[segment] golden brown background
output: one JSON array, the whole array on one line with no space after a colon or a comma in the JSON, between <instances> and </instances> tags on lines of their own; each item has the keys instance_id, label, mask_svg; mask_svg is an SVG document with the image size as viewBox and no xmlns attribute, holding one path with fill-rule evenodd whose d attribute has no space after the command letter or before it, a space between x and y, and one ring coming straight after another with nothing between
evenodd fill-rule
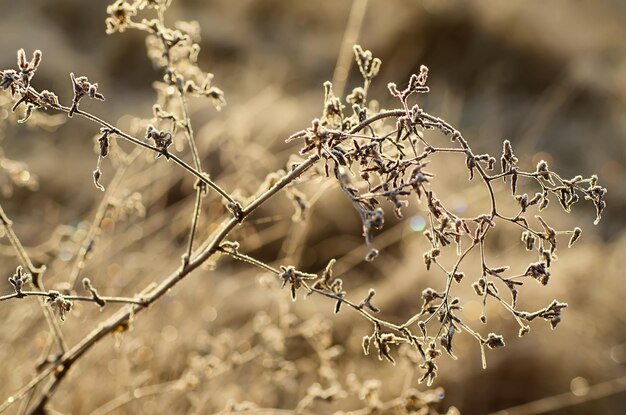
<instances>
[{"instance_id":1,"label":"golden brown background","mask_svg":"<svg viewBox=\"0 0 626 415\"><path fill-rule=\"evenodd\" d=\"M528 287L521 295L532 310L556 298L569 303L563 322L554 333L538 322L528 336L518 340L512 320L491 319L492 329L507 334L507 348L488 354L489 369L481 370L477 346L468 339L460 345L458 361L446 360L435 385L446 389L443 407L454 405L465 414L483 414L571 391L585 402L546 413L561 414L622 414L626 407L624 389L593 400L584 386L626 377L626 324L624 270L626 266L626 3L618 0L556 1L369 0L358 42L384 61L370 94L384 105L393 105L386 89L387 81L402 84L422 65L429 66L431 92L420 104L455 125L479 152L498 153L503 139L510 139L522 164L533 166L543 157L564 177L597 173L609 192L603 221L594 228L592 205L579 206L570 216L554 212L559 227L582 226L584 238L570 251L562 251L548 288ZM277 0L175 0L168 20L197 20L202 30L200 66L215 74L215 84L225 91L228 104L220 113L200 101L193 103L192 119L207 170L229 189L252 192L269 172L282 167L295 148L283 140L321 114L324 80L331 79L353 2L333 0L299 1ZM382 380L382 395L395 396L410 372L406 366L394 367L360 352L360 340L371 328L347 310L334 317L331 304L317 298L292 304L278 287L260 288L255 270L224 260L214 272L198 271L169 297L139 318L132 332L97 346L71 374L54 401L57 410L85 414L130 388L179 378L198 356L227 354L206 338L223 339L226 349L235 341L243 351L255 345L250 322L262 311L275 319L286 310L304 320L320 314L333 323L333 341L347 348L339 361L340 371ZM70 71L98 82L107 102L83 103L85 108L128 129L131 117L150 118L154 94L150 86L160 75L146 58L143 33L105 34L106 1L1 1L0 69L14 68L16 49L43 50L43 61L33 85L55 91L64 103L71 99ZM375 287L379 304L391 319L400 320L418 306L421 289L442 282L424 271L420 256L427 244L407 224L390 221L378 240L383 256L373 264L364 264L359 218L337 191L329 188L316 205L309 225L291 225L287 199L272 203L238 234L248 253L278 264L293 262L315 273L333 256L341 258L337 264L354 291ZM49 264L48 285L65 281L69 259L101 196L90 178L96 162L93 138L98 129L78 118L51 131L3 123L1 147L8 158L25 162L38 180L38 190L4 189L2 202L18 233L37 261ZM97 286L106 286L112 294L136 292L175 268L182 252L192 204L191 180L172 166L144 159L128 183L128 193L141 192L146 220L133 213L106 227L86 271ZM47 333L35 301L0 303L0 397L4 399L30 378ZM206 413L217 412L229 398L291 410L308 386L305 375L283 389L267 386L275 374L261 364L204 382L198 396L220 392ZM192 413L192 399L181 391L132 402L115 413ZM462 163L439 171L439 188L447 191L451 201L469 206L482 201L466 185ZM104 316L85 304L62 326L72 344ZM519 235L503 230L491 248L493 256L506 263L521 263ZM314 363L300 345L285 345L302 374ZM11 276L17 264L2 238L1 275ZM205 235L220 209L210 204L201 218ZM360 82L353 70L347 82L349 88ZM113 171L104 164L104 183ZM11 291L8 283L1 283L2 293ZM2 186L9 182L3 171Z\"/></svg>"}]
</instances>

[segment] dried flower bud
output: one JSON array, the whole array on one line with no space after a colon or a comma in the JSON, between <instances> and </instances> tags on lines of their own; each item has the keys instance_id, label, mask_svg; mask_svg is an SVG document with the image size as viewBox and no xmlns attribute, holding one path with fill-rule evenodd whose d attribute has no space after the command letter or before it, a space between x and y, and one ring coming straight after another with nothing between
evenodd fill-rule
<instances>
[{"instance_id":1,"label":"dried flower bud","mask_svg":"<svg viewBox=\"0 0 626 415\"><path fill-rule=\"evenodd\" d=\"M494 333L489 333L487 339L485 340L485 344L491 349L499 348L505 346L505 343L503 337Z\"/></svg>"},{"instance_id":2,"label":"dried flower bud","mask_svg":"<svg viewBox=\"0 0 626 415\"><path fill-rule=\"evenodd\" d=\"M23 291L24 285L28 283L31 279L31 275L23 272L23 268L20 264L16 269L16 271L14 275L8 279L10 283L13 287L18 298L24 297Z\"/></svg>"},{"instance_id":3,"label":"dried flower bud","mask_svg":"<svg viewBox=\"0 0 626 415\"><path fill-rule=\"evenodd\" d=\"M152 125L148 125L146 133L146 139L151 139L154 141L155 145L161 152L155 157L158 158L162 155L167 158L171 157L170 156L168 151L168 147L172 144L172 134L169 132L156 130Z\"/></svg>"},{"instance_id":4,"label":"dried flower bud","mask_svg":"<svg viewBox=\"0 0 626 415\"><path fill-rule=\"evenodd\" d=\"M363 77L368 83L378 74L381 64L381 60L377 58L373 58L372 52L368 50L364 50L358 45L354 45L353 49L355 54L356 62Z\"/></svg>"},{"instance_id":5,"label":"dried flower bud","mask_svg":"<svg viewBox=\"0 0 626 415\"><path fill-rule=\"evenodd\" d=\"M483 296L484 294L484 292L483 285L482 285L478 282L474 282L472 285L472 287L478 296ZM482 283L482 280L481 281Z\"/></svg>"},{"instance_id":6,"label":"dried flower bud","mask_svg":"<svg viewBox=\"0 0 626 415\"><path fill-rule=\"evenodd\" d=\"M520 328L518 335L520 337L522 337L530 331L530 327L526 325L524 325L524 326Z\"/></svg>"},{"instance_id":7,"label":"dried flower bud","mask_svg":"<svg viewBox=\"0 0 626 415\"><path fill-rule=\"evenodd\" d=\"M97 304L102 308L106 305L106 301L101 298L98 292L93 286L89 278L85 278L82 280L84 288L89 291L92 296L93 301Z\"/></svg>"},{"instance_id":8,"label":"dried flower bud","mask_svg":"<svg viewBox=\"0 0 626 415\"><path fill-rule=\"evenodd\" d=\"M372 299L376 293L375 289L370 289L366 298L359 304L359 308L363 308L365 307L376 313L380 312L379 308L371 304Z\"/></svg>"},{"instance_id":9,"label":"dried flower bud","mask_svg":"<svg viewBox=\"0 0 626 415\"><path fill-rule=\"evenodd\" d=\"M536 263L530 264L526 271L524 275L530 276L537 280L543 285L547 285L550 276L550 272L548 272L546 262L538 262Z\"/></svg>"},{"instance_id":10,"label":"dried flower bud","mask_svg":"<svg viewBox=\"0 0 626 415\"><path fill-rule=\"evenodd\" d=\"M98 84L89 82L87 77L83 76L75 77L74 73L70 73L70 77L72 82L74 94L72 105L68 113L68 117L72 117L74 113L78 110L78 106L80 101L83 97L88 96L93 99L104 101L105 97L98 91Z\"/></svg>"},{"instance_id":11,"label":"dried flower bud","mask_svg":"<svg viewBox=\"0 0 626 415\"><path fill-rule=\"evenodd\" d=\"M465 275L463 272L455 272L452 276L457 283L459 283L461 282Z\"/></svg>"},{"instance_id":12,"label":"dried flower bud","mask_svg":"<svg viewBox=\"0 0 626 415\"><path fill-rule=\"evenodd\" d=\"M369 355L370 339L370 337L368 336L364 336L362 340L362 348L365 355Z\"/></svg>"},{"instance_id":13,"label":"dried flower bud","mask_svg":"<svg viewBox=\"0 0 626 415\"><path fill-rule=\"evenodd\" d=\"M43 90L40 94L41 97L40 102L44 107L47 106L58 107L59 103L57 95L47 90Z\"/></svg>"},{"instance_id":14,"label":"dried flower bud","mask_svg":"<svg viewBox=\"0 0 626 415\"><path fill-rule=\"evenodd\" d=\"M28 67L28 62L26 59L26 57L24 49L19 49L17 52L17 63L19 68L23 71L27 69Z\"/></svg>"},{"instance_id":15,"label":"dried flower bud","mask_svg":"<svg viewBox=\"0 0 626 415\"><path fill-rule=\"evenodd\" d=\"M17 71L13 70L9 69L11 70L6 70L2 71L2 77L0 82L0 86L4 89L6 89L11 88L13 92L14 90L14 83L19 79L19 75Z\"/></svg>"},{"instance_id":16,"label":"dried flower bud","mask_svg":"<svg viewBox=\"0 0 626 415\"><path fill-rule=\"evenodd\" d=\"M101 172L99 168L99 166L97 169L93 171L93 177L94 185L101 191L105 191L105 187L103 186L99 183L99 179L101 178Z\"/></svg>"},{"instance_id":17,"label":"dried flower bud","mask_svg":"<svg viewBox=\"0 0 626 415\"><path fill-rule=\"evenodd\" d=\"M52 290L48 292L49 296L46 300L46 304L49 304L59 317L61 321L65 321L66 313L71 311L73 304L70 300L66 299L60 292Z\"/></svg>"},{"instance_id":18,"label":"dried flower bud","mask_svg":"<svg viewBox=\"0 0 626 415\"><path fill-rule=\"evenodd\" d=\"M582 233L582 232L581 228L577 227L576 227L573 232L568 244L568 247L572 247L574 244L580 237Z\"/></svg>"},{"instance_id":19,"label":"dried flower bud","mask_svg":"<svg viewBox=\"0 0 626 415\"><path fill-rule=\"evenodd\" d=\"M369 262L373 261L379 254L379 252L377 249L373 248L369 250L367 256L366 254L365 260Z\"/></svg>"}]
</instances>

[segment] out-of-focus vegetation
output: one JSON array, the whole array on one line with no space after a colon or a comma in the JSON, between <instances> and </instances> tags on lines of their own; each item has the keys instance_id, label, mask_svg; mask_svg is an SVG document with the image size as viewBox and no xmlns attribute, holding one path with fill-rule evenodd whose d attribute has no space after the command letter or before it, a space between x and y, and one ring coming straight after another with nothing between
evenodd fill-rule
<instances>
[{"instance_id":1,"label":"out-of-focus vegetation","mask_svg":"<svg viewBox=\"0 0 626 415\"><path fill-rule=\"evenodd\" d=\"M565 2L423 0L419 2L369 0L357 42L384 62L368 94L384 108L396 106L387 90L387 82L402 83L427 64L431 91L419 105L455 125L478 153L500 154L503 139L510 139L522 165L534 166L543 158L565 177L597 175L609 191L602 223L593 227L593 204L581 205L567 216L557 210L548 217L559 229L583 228L582 239L570 250L560 250L548 287L526 284L521 300L525 309L538 309L556 298L570 304L557 331L535 323L531 335L517 339L518 328L509 314L490 308L490 327L507 338L507 349L488 353L489 369L481 369L479 348L465 332L456 339L457 362L442 356L436 389L420 398L433 400L441 413L453 405L465 414L484 414L563 393L548 412L530 408L511 413L620 414L625 406L626 346L623 271L626 266L626 116L626 4L617 0ZM294 410L316 381L337 381L354 394L339 402L318 403L312 414L362 407L359 397L386 402L413 388L427 391L409 358L399 358L396 367L361 352L361 340L372 328L347 309L335 316L332 303L316 298L291 303L288 291L252 267L223 258L202 268L138 318L130 331L107 337L71 370L56 396L53 407L63 413L106 413L107 405L121 404L113 413L210 413L254 407ZM320 117L324 80L332 79L352 5L349 1L292 2L283 0L211 1L177 0L168 12L167 21L196 21L202 37L198 66L213 73L228 103L220 112L203 100L190 100L192 123L205 170L222 185L249 197L274 170L283 168L300 143L286 144L283 140ZM292 264L308 272L319 272L331 258L338 258L334 270L357 297L376 287L375 302L389 321L400 322L421 305L422 289L442 285L442 276L424 270L422 253L430 248L424 235L425 206L412 206L404 221L389 220L375 242L382 255L372 264L362 260L367 252L358 215L335 185L314 182L305 189L313 203L306 222L292 224L293 205L285 198L267 203L236 231L243 251L274 265ZM102 195L91 179L97 157L96 126L61 114L33 118L23 125L13 122L8 94L0 94L0 186L2 205L34 262L48 265L46 288L63 290ZM71 71L98 82L107 102L81 102L81 107L141 136L147 127L134 118L152 118L153 82L163 77L146 56L145 34L130 30L114 36L105 35L106 2L36 0L3 4L0 68L15 67L15 51L41 49L45 55L33 85L56 92L65 105L72 100ZM154 155L141 153L128 169L133 182L122 182L101 223L101 232L83 272L103 294L135 293L177 268L186 246L194 201L193 178L167 163L152 163ZM32 377L51 344L38 302L27 300L0 303L0 362L0 397L7 398ZM489 197L467 183L465 165L443 162L430 165L438 180L435 187L458 212L472 212L488 205ZM491 259L520 268L529 261L515 227L496 227L486 248ZM61 327L69 344L74 344L113 311L78 302ZM217 198L207 203L200 218L199 237L214 232L225 209ZM10 277L19 263L6 237L0 239L1 274ZM356 70L339 69L335 81L346 83L345 93L362 82ZM465 306L464 317L480 328L481 298ZM120 160L102 162L103 184L108 185ZM456 295L474 296L469 284ZM6 281L1 294L13 291Z\"/></svg>"}]
</instances>

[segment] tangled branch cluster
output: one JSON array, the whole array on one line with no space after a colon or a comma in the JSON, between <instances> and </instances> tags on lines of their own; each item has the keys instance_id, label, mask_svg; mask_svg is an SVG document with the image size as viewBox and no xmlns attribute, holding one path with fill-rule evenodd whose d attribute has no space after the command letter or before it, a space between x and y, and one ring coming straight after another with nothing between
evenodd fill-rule
<instances>
[{"instance_id":1,"label":"tangled branch cluster","mask_svg":"<svg viewBox=\"0 0 626 415\"><path fill-rule=\"evenodd\" d=\"M75 258L67 292L46 290L41 281L44 270L34 266L11 228L10 219L1 211L3 225L22 263L9 281L15 292L1 297L0 301L38 297L46 313L54 312L62 320L67 319L74 301L91 302L102 308L111 303L124 303L124 308L98 326L74 347L67 347L57 321L48 321L58 341L58 355L8 402L0 406L1 411L47 379L40 397L29 410L34 414L46 407L73 364L109 333L124 332L140 312L150 306L202 264L219 253L250 264L275 275L284 288L288 286L295 302L300 292L332 299L336 314L345 306L362 315L372 326L372 333L364 336L362 344L365 355L375 350L379 359L395 363L397 346L408 345L418 353L411 361L422 370L420 380L431 386L438 373L437 361L444 351L455 360L454 346L457 333L466 332L479 343L485 367L485 350L504 347L504 337L495 333L481 334L458 316L464 302L454 295L455 286L469 278L483 306L482 323L488 322L484 310L488 301L495 301L510 312L520 326L520 337L530 330L528 323L538 318L556 327L567 304L556 301L537 311L523 311L516 308L520 287L529 279L548 284L560 237L568 237L570 246L581 237L581 229L556 230L540 216L529 217L531 210L542 211L554 199L567 211L582 198L595 204L598 222L605 207L606 189L598 185L598 177L563 179L542 160L534 170L522 170L509 141L504 141L498 170L497 156L475 153L461 133L445 121L410 103L414 96L428 93L428 69L423 65L403 89L392 83L387 86L392 97L398 100L398 109L382 110L368 98L369 86L378 73L382 62L360 46L354 46L355 59L364 82L343 100L334 95L331 82L324 83L325 95L321 118L312 121L311 127L295 133L285 141L302 141L300 155L307 157L290 168L244 205L210 178L202 167L187 106L189 96L208 98L218 109L225 103L222 91L212 85L212 75L202 72L197 65L199 35L197 26L189 23L167 28L163 17L170 1L117 1L108 7L107 33L136 29L148 33L148 54L164 76L155 86L159 97L144 137L136 137L78 107L84 97L104 101L98 84L70 73L74 96L69 106L62 105L54 92L35 90L31 82L43 58L38 50L28 62L24 50L18 51L17 69L2 70L0 84L14 99L13 111L24 105L24 122L34 111L52 110L83 117L99 125L97 169L93 173L94 184L101 190L101 161L112 153L111 139L121 139L154 153L159 161L176 164L194 177L196 197L189 233L189 241L178 270L132 297L103 296L81 272L97 237L101 216L97 218ZM303 195L292 188L298 178L321 162L325 176L336 183L361 219L368 261L376 259L375 233L385 225L385 207L390 207L397 218L401 219L410 203L421 203L428 208L428 230L424 233L431 247L423 256L425 269L443 273L442 287L424 289L415 313L397 325L376 316L384 313L376 305L374 288L360 301L350 300L343 280L333 275L333 260L318 274L305 273L290 265L273 266L240 252L240 244L226 240L232 230L260 206L289 185L293 201L303 211L307 205ZM430 187L436 176L427 170L430 159L439 154L462 158L470 181L479 181L490 199L490 210L475 216L463 217L450 210ZM488 263L485 253L485 241L497 223L511 223L519 229L524 246L539 258L518 273L508 267ZM216 192L227 211L221 225L207 240L197 243L196 232L203 201L212 192ZM519 210L513 217L502 214L493 186L498 181L508 182ZM317 399L328 400L348 393L336 383L327 388L312 385L299 407L304 409ZM412 395L392 404L410 413L431 408L432 398L413 390ZM353 387L370 410L384 408L377 394L378 386L364 383ZM476 250L481 256L481 271L472 277L463 270L467 256ZM187 146L193 162L184 161L171 144L182 140ZM517 186L520 178L536 183L537 193L521 193ZM136 15L150 8L157 18L136 21ZM450 140L445 144L430 136L430 130L437 130ZM457 255L452 266L446 266L441 257ZM82 276L84 296L77 293L75 283ZM127 166L134 157L134 153L120 155ZM111 203L107 192L103 204Z\"/></svg>"},{"instance_id":2,"label":"tangled branch cluster","mask_svg":"<svg viewBox=\"0 0 626 415\"><path fill-rule=\"evenodd\" d=\"M404 208L412 201L426 204L428 211L428 230L424 233L432 248L423 256L426 269L438 268L447 278L443 289L428 288L422 292L423 303L420 311L398 326L376 318L365 312L362 306L357 307L373 324L373 333L363 339L364 353L369 353L370 345L375 345L379 357L393 362L390 345L411 344L418 350L422 359L423 379L431 385L437 374L436 359L441 355L440 346L454 359L453 340L456 333L466 331L480 343L484 368L486 366L484 347L494 349L505 345L502 336L490 332L485 338L461 320L457 313L462 307L460 299L452 295L453 287L465 278L462 266L469 253L476 250L480 252L482 271L473 285L475 293L482 298L483 312L480 320L486 324L485 307L489 299L497 301L514 317L520 327L519 336L526 334L530 329L527 323L537 318L547 320L554 329L561 320L561 311L568 305L557 301L534 313L516 309L519 289L527 279L535 279L543 285L548 283L550 275L549 268L556 257L558 236L568 236L570 248L581 236L581 229L557 231L538 215L532 219L526 215L534 208L539 212L547 208L551 199L556 199L566 212L581 199L589 200L596 206L596 225L605 207L606 189L598 185L598 176L565 179L549 169L547 161L541 160L534 171L521 170L509 140L504 141L498 171L496 157L489 154L476 154L462 134L447 122L424 111L418 104L409 105L411 95L428 93L427 79L428 69L422 65L419 74L411 76L407 86L400 91L395 83L387 84L390 94L399 100L402 109L377 112L375 106L366 107L367 90L380 65L370 52L355 46L356 60L364 80L364 85L354 89L347 99L352 105L352 112L346 116L341 100L333 95L330 83L325 84L325 101L322 119L313 120L312 127L292 135L287 141L301 139L304 143L299 154L314 153L324 161L326 177L332 175L361 218L365 242L369 248L366 260L371 261L379 254L374 244L373 233L384 226L384 205L391 206L396 217L402 220ZM490 200L490 210L472 217L463 217L453 213L429 187L434 175L426 170L431 157L441 153L457 154L465 159L469 182L476 179L481 181ZM485 258L485 240L498 222L508 222L518 227L527 250L537 252L538 262L529 264L525 271L517 274L509 271L509 266L491 266ZM520 209L515 216L507 216L499 211L494 186L496 181L510 182L511 194ZM324 294L338 299L338 304L344 301L346 293L339 288L342 284L329 285L325 276L317 284ZM539 189L533 196L518 191L519 178L532 179ZM448 245L456 246L457 259L453 266L447 268L440 259ZM363 129L357 128L360 122L376 116L395 119L395 125L381 121ZM452 144L447 146L427 137L428 130L437 130L449 139ZM509 291L510 301L503 298L500 289ZM369 304L374 292L370 292L362 304Z\"/></svg>"}]
</instances>

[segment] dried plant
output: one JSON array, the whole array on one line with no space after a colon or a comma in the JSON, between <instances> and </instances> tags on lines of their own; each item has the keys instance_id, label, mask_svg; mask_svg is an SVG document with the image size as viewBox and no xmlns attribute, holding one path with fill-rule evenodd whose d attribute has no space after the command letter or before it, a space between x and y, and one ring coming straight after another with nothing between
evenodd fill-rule
<instances>
[{"instance_id":1,"label":"dried plant","mask_svg":"<svg viewBox=\"0 0 626 415\"><path fill-rule=\"evenodd\" d=\"M520 337L529 332L532 320L543 319L555 329L567 304L555 300L534 312L518 309L518 295L525 281L534 280L545 286L550 280L550 266L556 259L557 246L567 239L569 247L581 237L581 229L557 230L539 215L553 200L568 213L572 206L583 199L595 204L597 224L605 207L606 189L599 185L597 176L563 178L542 161L533 170L521 167L509 141L504 141L501 155L475 153L467 139L448 122L430 114L413 100L428 91L428 69L423 65L403 89L390 82L387 87L399 108L386 111L368 97L371 84L378 74L382 62L358 45L353 50L363 82L343 100L333 93L333 84L325 82L322 116L285 140L301 143L300 160L291 162L287 169L271 175L257 192L247 200L220 186L203 168L188 108L189 97L206 97L218 109L225 105L224 93L212 84L213 76L198 68L199 36L197 25L180 21L174 29L167 26L164 15L171 1L118 0L108 7L107 34L137 29L147 33L148 56L164 75L155 85L158 96L153 119L143 121L145 136L133 135L78 106L86 98L104 101L106 89L82 76L70 75L73 97L68 106L61 103L55 92L36 90L31 83L43 60L42 51L35 51L29 61L24 49L17 52L17 68L1 71L1 86L13 98L13 112L22 111L22 123L45 111L66 113L68 117L88 119L100 129L97 138L98 155L92 181L105 197L90 228L77 250L65 291L44 288L45 265L35 266L14 231L4 210L0 209L2 226L20 261L9 280L14 292L0 297L0 301L37 297L58 343L36 375L0 406L0 412L38 391L35 400L26 404L28 413L44 413L70 369L108 334L125 332L134 324L141 325L140 314L205 263L221 256L240 260L271 274L291 293L292 301L311 296L330 298L337 314L347 307L371 324L362 341L363 352L395 364L400 345L421 373L419 381L431 386L438 375L438 361L444 352L455 360L455 338L465 331L480 345L482 364L486 368L485 350L504 347L504 336L468 325L459 314L466 300L455 296L455 286L469 278L483 306L481 322L487 324L486 305L493 300L511 314L518 324ZM334 258L318 273L305 272L290 264L275 266L244 253L239 243L229 239L235 228L283 189L295 206L294 221L305 220L310 205L305 192L298 190L299 184L318 177L336 183L361 219L368 262L377 259L375 232L383 228L388 206L400 220L410 203L426 205L429 250L423 254L425 269L442 274L441 287L425 289L421 294L421 305L399 325L382 318L373 287L364 298L353 298L344 280L333 274ZM113 206L142 214L137 192L116 203L102 183L104 158L115 157L120 167L108 186L117 187L123 180L125 170L142 150L154 153L155 163L176 164L194 178L195 201L185 250L178 270L131 296L106 296L82 271L97 240L105 211ZM440 391L420 392L414 389L391 401L381 402L379 380L360 381L353 376L344 382L334 375L334 358L340 353L329 339L329 327L319 322L274 328L272 322L261 316L255 323L255 333L271 344L269 333L300 337L310 344L320 362L323 383L312 383L293 411L306 414L316 402L355 396L363 402L363 409L351 413L370 413L395 409L407 413L437 413ZM430 186L437 178L428 170L431 159L442 156L466 166L469 181L479 182L490 199L489 210L466 218L453 212ZM538 259L519 271L487 259L485 243L498 223L508 223L518 228L525 248L536 253ZM71 318L74 303L90 302L103 309L119 302L125 306L99 324L77 344L67 345L59 322ZM197 241L199 218L207 198L217 194L225 209L220 224L207 240ZM115 401L98 413L104 413L138 395L192 388L197 381L191 373L174 382L152 386ZM504 213L494 188L498 182L508 183L518 210L513 216ZM233 402L222 413L259 410L253 402ZM480 256L480 272L465 270L466 260L474 251ZM193 161L187 162L174 144L183 141ZM116 143L120 139L140 148L128 154ZM0 167L17 171L24 184L29 185L19 168L0 160ZM220 370L233 370L232 356L223 356ZM257 354L251 349L251 356L238 356L238 365ZM151 11L154 17L139 20L139 16Z\"/></svg>"}]
</instances>

